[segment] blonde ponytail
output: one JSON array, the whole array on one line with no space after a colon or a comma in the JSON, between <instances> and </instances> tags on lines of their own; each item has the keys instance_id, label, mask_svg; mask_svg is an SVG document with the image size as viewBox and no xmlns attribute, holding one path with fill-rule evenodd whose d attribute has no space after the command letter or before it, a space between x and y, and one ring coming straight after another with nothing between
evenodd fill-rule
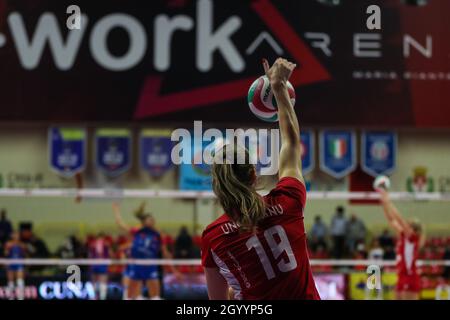
<instances>
[{"instance_id":1,"label":"blonde ponytail","mask_svg":"<svg viewBox=\"0 0 450 320\"><path fill-rule=\"evenodd\" d=\"M212 174L213 190L226 213L231 219L239 224L243 230L254 230L257 226L259 222L265 215L265 205L262 197L256 191L254 186L256 175L256 170L254 165L246 163L242 164L236 164L236 161L233 162L227 161L225 155L225 160L219 163L215 162L212 167ZM237 152L233 151L234 160L237 159ZM245 149L245 158L249 159L247 151ZM226 155L226 149L223 153Z\"/></svg>"},{"instance_id":2,"label":"blonde ponytail","mask_svg":"<svg viewBox=\"0 0 450 320\"><path fill-rule=\"evenodd\" d=\"M145 212L146 203L147 202L143 201L138 208L134 211L134 215L138 220L142 221L146 219L150 215Z\"/></svg>"}]
</instances>

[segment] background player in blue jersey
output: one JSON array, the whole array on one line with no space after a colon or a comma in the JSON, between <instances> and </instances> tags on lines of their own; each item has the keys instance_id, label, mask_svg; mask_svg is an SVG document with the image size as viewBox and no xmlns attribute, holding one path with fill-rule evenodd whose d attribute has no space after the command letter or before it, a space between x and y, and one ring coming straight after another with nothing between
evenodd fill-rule
<instances>
[{"instance_id":1,"label":"background player in blue jersey","mask_svg":"<svg viewBox=\"0 0 450 320\"><path fill-rule=\"evenodd\" d=\"M8 287L11 292L15 291L16 295L19 300L24 300L24 287L25 285L24 280L25 276L24 271L24 264L12 264L7 266L7 271ZM6 243L5 248L5 257L12 259L21 259L25 258L26 252L26 248L25 244L21 242L19 232L13 232L10 240Z\"/></svg>"},{"instance_id":2,"label":"background player in blue jersey","mask_svg":"<svg viewBox=\"0 0 450 320\"><path fill-rule=\"evenodd\" d=\"M153 217L150 213L145 212L145 202L135 211L135 215L141 223L141 228L134 232L130 251L132 259L158 259L162 257L168 259L172 259L172 255L167 248L166 244L163 243L160 233L155 228L155 221ZM148 290L149 299L160 299L161 289L159 269L157 265L141 265L137 264L129 266L129 271L130 282L128 290L128 295L130 299L136 299L140 297L142 290L142 284L144 283ZM114 202L113 209L115 214L116 224L128 233L132 232L132 228L127 225L123 220L121 216L119 205ZM179 276L179 271L171 265L172 272Z\"/></svg>"}]
</instances>

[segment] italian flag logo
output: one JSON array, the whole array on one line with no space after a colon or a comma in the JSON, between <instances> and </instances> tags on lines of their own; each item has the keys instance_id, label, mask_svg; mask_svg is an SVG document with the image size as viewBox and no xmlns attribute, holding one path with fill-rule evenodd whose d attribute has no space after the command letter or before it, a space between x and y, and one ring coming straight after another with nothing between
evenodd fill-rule
<instances>
[{"instance_id":1,"label":"italian flag logo","mask_svg":"<svg viewBox=\"0 0 450 320\"><path fill-rule=\"evenodd\" d=\"M347 144L345 139L338 139L340 138L332 140L329 146L329 151L332 156L336 159L340 159L344 157L344 156L347 152Z\"/></svg>"}]
</instances>

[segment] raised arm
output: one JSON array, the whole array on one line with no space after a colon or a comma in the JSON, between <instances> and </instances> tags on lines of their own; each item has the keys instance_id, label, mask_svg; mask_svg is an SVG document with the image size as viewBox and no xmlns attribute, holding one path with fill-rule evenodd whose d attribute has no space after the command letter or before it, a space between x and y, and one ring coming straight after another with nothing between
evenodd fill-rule
<instances>
[{"instance_id":1,"label":"raised arm","mask_svg":"<svg viewBox=\"0 0 450 320\"><path fill-rule=\"evenodd\" d=\"M281 146L279 164L279 178L288 177L293 177L298 179L303 182L301 166L301 156L300 131L297 117L290 99L287 87L287 83L296 65L284 59L278 58L271 68L268 62L265 58L263 64L266 75L270 79L271 88L277 102L279 119L279 126L281 137Z\"/></svg>"},{"instance_id":2,"label":"raised arm","mask_svg":"<svg viewBox=\"0 0 450 320\"><path fill-rule=\"evenodd\" d=\"M131 229L123 220L121 215L119 203L113 202L112 207L115 217L116 224L123 230L130 233Z\"/></svg>"},{"instance_id":3,"label":"raised arm","mask_svg":"<svg viewBox=\"0 0 450 320\"><path fill-rule=\"evenodd\" d=\"M388 192L383 189L376 190L380 193L381 197L381 202L383 209L385 215L389 223L394 230L398 233L404 233L408 238L413 232L411 227L405 220L401 215L398 209L393 203L390 198Z\"/></svg>"}]
</instances>

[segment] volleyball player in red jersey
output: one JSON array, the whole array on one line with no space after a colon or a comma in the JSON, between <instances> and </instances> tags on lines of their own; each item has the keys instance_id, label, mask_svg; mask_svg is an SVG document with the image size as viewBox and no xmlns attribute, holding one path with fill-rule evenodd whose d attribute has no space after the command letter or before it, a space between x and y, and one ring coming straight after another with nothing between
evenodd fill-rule
<instances>
[{"instance_id":1,"label":"volleyball player in red jersey","mask_svg":"<svg viewBox=\"0 0 450 320\"><path fill-rule=\"evenodd\" d=\"M226 145L216 154L212 168L213 189L225 213L205 229L202 238L202 263L205 269L209 298L227 300L230 287L235 299L308 299L319 300L308 257L303 214L306 200L306 191L301 170L301 157L299 124L288 94L287 83L296 65L280 57L270 69L267 60L263 60L263 65L278 105L280 131L282 144L279 156L279 180L275 188L263 198L255 191L256 171L255 166L249 163L247 150L239 150ZM246 157L246 163L239 165L235 159L244 153Z\"/></svg>"},{"instance_id":2,"label":"volleyball player in red jersey","mask_svg":"<svg viewBox=\"0 0 450 320\"><path fill-rule=\"evenodd\" d=\"M111 243L103 232L100 232L88 245L88 255L90 259L109 259L111 254ZM94 284L95 289L97 293L97 298L101 300L107 300L108 282L108 265L92 265L91 268L92 280Z\"/></svg>"},{"instance_id":3,"label":"volleyball player in red jersey","mask_svg":"<svg viewBox=\"0 0 450 320\"><path fill-rule=\"evenodd\" d=\"M420 223L416 220L409 221L405 220L390 199L387 191L381 188L376 190L381 194L381 203L383 207L385 215L390 225L397 232L397 262L396 266L397 270L398 278L396 289L396 298L399 300L415 300L419 299L420 288L420 276L418 272L416 262L418 258L419 251L423 244L425 238Z\"/></svg>"}]
</instances>

